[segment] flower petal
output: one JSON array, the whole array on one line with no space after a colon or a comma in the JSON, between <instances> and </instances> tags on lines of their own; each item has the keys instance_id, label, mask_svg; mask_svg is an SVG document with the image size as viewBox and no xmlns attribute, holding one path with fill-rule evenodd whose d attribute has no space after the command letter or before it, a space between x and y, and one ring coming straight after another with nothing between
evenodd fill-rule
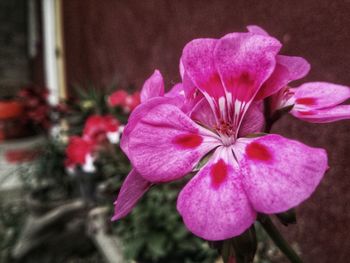
<instances>
[{"instance_id":1,"label":"flower petal","mask_svg":"<svg viewBox=\"0 0 350 263\"><path fill-rule=\"evenodd\" d=\"M290 81L300 79L306 76L309 72L311 67L310 65L304 58L295 56L290 56L278 55L277 58L277 63L283 66L288 69L289 73L289 79Z\"/></svg>"},{"instance_id":2,"label":"flower petal","mask_svg":"<svg viewBox=\"0 0 350 263\"><path fill-rule=\"evenodd\" d=\"M135 125L128 138L128 150L127 154L133 165L143 177L152 182L164 182L178 179L190 172L204 155L220 144L218 135L200 126L194 122L177 107L170 104L161 104L154 107L143 115Z\"/></svg>"},{"instance_id":3,"label":"flower petal","mask_svg":"<svg viewBox=\"0 0 350 263\"><path fill-rule=\"evenodd\" d=\"M221 80L224 85L226 90L232 94L232 100L235 105L237 100L241 103L251 101L267 78L272 74L276 64L275 58L281 47L280 42L271 37L249 33L231 33L220 39L215 47L214 54L215 65L219 73Z\"/></svg>"},{"instance_id":4,"label":"flower petal","mask_svg":"<svg viewBox=\"0 0 350 263\"><path fill-rule=\"evenodd\" d=\"M249 134L257 133L262 131L265 123L264 112L264 107L262 102L253 102L248 109L246 114L245 114L240 127L239 132L239 137L243 137Z\"/></svg>"},{"instance_id":5,"label":"flower petal","mask_svg":"<svg viewBox=\"0 0 350 263\"><path fill-rule=\"evenodd\" d=\"M129 113L133 111L141 102L140 93L137 91L127 97L123 106L123 109L125 113Z\"/></svg>"},{"instance_id":6,"label":"flower petal","mask_svg":"<svg viewBox=\"0 0 350 263\"><path fill-rule=\"evenodd\" d=\"M294 109L297 110L298 108L313 109L320 109L338 105L339 104L350 98L350 88L345 86L324 82L309 82L311 83L306 83L297 88L293 89L294 91L295 105Z\"/></svg>"},{"instance_id":7,"label":"flower petal","mask_svg":"<svg viewBox=\"0 0 350 263\"><path fill-rule=\"evenodd\" d=\"M192 99L194 98L196 94L197 88L186 72L184 72L184 74L182 78L183 90L184 88L185 97L188 99Z\"/></svg>"},{"instance_id":8,"label":"flower petal","mask_svg":"<svg viewBox=\"0 0 350 263\"><path fill-rule=\"evenodd\" d=\"M85 158L85 161L83 165L82 166L82 170L87 173L92 173L96 172L96 168L94 164L95 159L91 154L87 154Z\"/></svg>"},{"instance_id":9,"label":"flower petal","mask_svg":"<svg viewBox=\"0 0 350 263\"><path fill-rule=\"evenodd\" d=\"M186 114L190 114L190 113L203 97L203 95L197 88L189 77L187 73L184 73L183 82L182 81L183 86L183 90L185 95L185 101L183 106L182 109Z\"/></svg>"},{"instance_id":10,"label":"flower petal","mask_svg":"<svg viewBox=\"0 0 350 263\"><path fill-rule=\"evenodd\" d=\"M202 98L194 107L190 114L191 119L199 123L209 129L210 129L216 126L216 121L215 116L208 102L205 98Z\"/></svg>"},{"instance_id":11,"label":"flower petal","mask_svg":"<svg viewBox=\"0 0 350 263\"><path fill-rule=\"evenodd\" d=\"M277 135L268 135L253 140L246 146L244 156L240 163L241 170L243 175L243 184L249 199L256 211L264 213L277 213L285 211L298 205L309 197L313 193L323 177L328 168L327 161L327 155L324 149L309 147L299 142L287 139Z\"/></svg>"},{"instance_id":12,"label":"flower petal","mask_svg":"<svg viewBox=\"0 0 350 263\"><path fill-rule=\"evenodd\" d=\"M179 106L180 106L184 103L177 97L178 98L160 97L154 97L156 98L152 98L138 106L131 114L129 117L128 122L123 131L120 145L123 151L128 155L129 142L129 138L130 134L133 130L142 117L150 111L155 107L161 104L167 103L172 104Z\"/></svg>"},{"instance_id":13,"label":"flower petal","mask_svg":"<svg viewBox=\"0 0 350 263\"><path fill-rule=\"evenodd\" d=\"M276 61L277 63L274 71L270 77L266 81L261 88L255 98L256 101L261 100L265 98L274 94L284 87L290 82L301 78L305 76L310 70L310 66L308 62L304 59L300 57L286 56L278 55Z\"/></svg>"},{"instance_id":14,"label":"flower petal","mask_svg":"<svg viewBox=\"0 0 350 263\"><path fill-rule=\"evenodd\" d=\"M170 97L175 97L180 96L184 97L185 95L183 85L182 83L178 83L174 85L165 95L165 96Z\"/></svg>"},{"instance_id":15,"label":"flower petal","mask_svg":"<svg viewBox=\"0 0 350 263\"><path fill-rule=\"evenodd\" d=\"M182 216L185 224L189 230L198 236L208 240L224 240L238 235L242 233L254 223L256 217L256 213L252 208L241 184L241 176L231 163L233 159L232 149L220 146L216 151L211 159L183 189L179 195L177 203L177 209Z\"/></svg>"},{"instance_id":16,"label":"flower petal","mask_svg":"<svg viewBox=\"0 0 350 263\"><path fill-rule=\"evenodd\" d=\"M140 96L141 96L141 102L144 102L149 99L154 97L163 96L164 94L164 81L162 75L159 70L155 70L153 74L146 80L142 88Z\"/></svg>"},{"instance_id":17,"label":"flower petal","mask_svg":"<svg viewBox=\"0 0 350 263\"><path fill-rule=\"evenodd\" d=\"M188 43L184 48L181 60L183 64L185 70L184 79L185 81L186 74L192 80L193 84L201 90L209 99L213 98L215 100L225 95L225 93L219 77L218 73L214 64L214 59L213 55L214 49L217 43L217 39L211 39L196 39ZM193 92L193 87L185 89L186 94ZM192 85L187 85L190 87Z\"/></svg>"},{"instance_id":18,"label":"flower petal","mask_svg":"<svg viewBox=\"0 0 350 263\"><path fill-rule=\"evenodd\" d=\"M65 164L66 162L66 166L74 166L78 164L80 165L84 165L88 157L86 156L91 156L92 153L95 147L95 142L90 140L87 140L78 136L70 136L68 144L65 152L67 158Z\"/></svg>"},{"instance_id":19,"label":"flower petal","mask_svg":"<svg viewBox=\"0 0 350 263\"><path fill-rule=\"evenodd\" d=\"M111 115L91 115L86 121L84 127L83 134L83 138L87 140L97 141L104 138L109 132L117 132L120 125L119 121L113 116Z\"/></svg>"},{"instance_id":20,"label":"flower petal","mask_svg":"<svg viewBox=\"0 0 350 263\"><path fill-rule=\"evenodd\" d=\"M315 110L305 111L299 111L292 109L291 114L297 118L301 119L301 120L313 123L327 123L337 121L339 120L350 119L350 105L342 105L334 107L333 107L326 109Z\"/></svg>"},{"instance_id":21,"label":"flower petal","mask_svg":"<svg viewBox=\"0 0 350 263\"><path fill-rule=\"evenodd\" d=\"M248 27L247 25L248 32L256 34L264 35L265 36L269 36L269 34L262 28L256 25L249 25Z\"/></svg>"},{"instance_id":22,"label":"flower petal","mask_svg":"<svg viewBox=\"0 0 350 263\"><path fill-rule=\"evenodd\" d=\"M152 183L143 178L135 169L132 169L123 183L119 193L117 199L114 204L115 206L114 215L111 220L117 220L129 214L134 207L138 201L149 189L152 185Z\"/></svg>"},{"instance_id":23,"label":"flower petal","mask_svg":"<svg viewBox=\"0 0 350 263\"><path fill-rule=\"evenodd\" d=\"M107 100L109 106L111 107L120 106L124 105L125 101L128 96L128 93L124 90L117 90L110 95Z\"/></svg>"},{"instance_id":24,"label":"flower petal","mask_svg":"<svg viewBox=\"0 0 350 263\"><path fill-rule=\"evenodd\" d=\"M218 40L216 39L195 39L187 44L184 49L181 60L184 67L183 84L186 97L190 103L190 109L198 103L201 98L198 94L198 89L205 96L217 119L226 111L223 104L225 96L225 91L214 63L214 59L213 52Z\"/></svg>"}]
</instances>

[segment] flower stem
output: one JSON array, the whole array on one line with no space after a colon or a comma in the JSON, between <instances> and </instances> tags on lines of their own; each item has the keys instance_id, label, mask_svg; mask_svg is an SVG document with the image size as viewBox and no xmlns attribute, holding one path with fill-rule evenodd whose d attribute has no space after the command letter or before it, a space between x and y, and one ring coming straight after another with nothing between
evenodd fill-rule
<instances>
[{"instance_id":1,"label":"flower stem","mask_svg":"<svg viewBox=\"0 0 350 263\"><path fill-rule=\"evenodd\" d=\"M270 237L274 242L276 245L284 254L290 261L292 263L304 263L283 237L277 228L273 223L271 219L266 215L264 215L260 214L258 220Z\"/></svg>"}]
</instances>

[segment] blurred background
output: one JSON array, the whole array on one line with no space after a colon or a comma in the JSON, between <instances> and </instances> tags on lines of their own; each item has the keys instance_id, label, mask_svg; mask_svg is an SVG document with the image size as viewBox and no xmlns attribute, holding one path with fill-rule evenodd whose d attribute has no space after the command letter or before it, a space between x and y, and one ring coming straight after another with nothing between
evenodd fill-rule
<instances>
[{"instance_id":1,"label":"blurred background","mask_svg":"<svg viewBox=\"0 0 350 263\"><path fill-rule=\"evenodd\" d=\"M97 161L97 170L92 177L81 170L70 175L65 166L67 137L81 133L88 116L112 114L123 124L131 109L119 104L112 111L107 108L106 96L117 90L124 90L131 99L136 97L144 81L156 68L162 72L168 88L180 81L178 62L184 45L190 40L200 37L220 37L229 32L244 31L247 25L257 24L283 42L282 54L302 56L312 64L311 73L302 81L327 81L350 86L350 0L269 1L235 0L200 1L190 0L149 0L145 1L129 0L73 0L0 0L0 246L0 262L126 262L130 259L139 262L215 262L219 256L205 242L192 236L184 229L175 209L177 185L152 190L133 214L124 221L111 224L109 220L112 214L111 206L122 181L130 167L121 151L105 145ZM309 145L326 148L328 152L330 169L312 198L297 208L298 224L280 228L305 261L313 263L350 262L350 240L347 235L350 228L350 121L319 125L310 124L285 116L272 130L287 137L298 139ZM286 262L268 241L260 243L257 262ZM266 240L262 232L259 240Z\"/></svg>"}]
</instances>

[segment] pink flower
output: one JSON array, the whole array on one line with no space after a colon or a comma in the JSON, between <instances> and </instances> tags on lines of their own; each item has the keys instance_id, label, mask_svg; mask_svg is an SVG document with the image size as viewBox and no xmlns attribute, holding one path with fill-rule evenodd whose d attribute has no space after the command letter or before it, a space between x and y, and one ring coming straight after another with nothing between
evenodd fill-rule
<instances>
[{"instance_id":1,"label":"pink flower","mask_svg":"<svg viewBox=\"0 0 350 263\"><path fill-rule=\"evenodd\" d=\"M181 84L176 84L168 93L164 94L164 81L161 73L156 69L153 74L145 81L140 94L141 105L135 109L129 119L129 124L123 132L123 139L121 142L124 152L128 152L128 140L130 133L133 129L132 123L137 123L143 115L144 111L158 103L171 103L178 106L183 106L183 88ZM128 214L143 195L153 184L153 183L143 177L134 169L132 169L125 180L115 203L115 213L113 220L123 217ZM146 102L150 103L145 104Z\"/></svg>"},{"instance_id":2,"label":"pink flower","mask_svg":"<svg viewBox=\"0 0 350 263\"><path fill-rule=\"evenodd\" d=\"M93 164L94 160L94 156L92 155L95 144L93 141L83 139L83 138L77 136L73 136L69 138L69 142L67 147L66 150L66 155L65 166L70 170L74 170L78 164L79 165L80 165L85 172L94 172L95 168Z\"/></svg>"},{"instance_id":3,"label":"pink flower","mask_svg":"<svg viewBox=\"0 0 350 263\"><path fill-rule=\"evenodd\" d=\"M260 90L255 99L256 100L262 99L273 94L271 98L271 112L287 107L292 107L290 113L297 118L308 122L317 123L326 123L346 119L350 119L350 105L338 105L350 98L350 91L349 87L325 82L314 82L306 83L297 88L292 88L288 86L289 82L302 78L310 71L310 65L306 60L300 57L294 57L278 55L276 60L277 64L272 74ZM257 26L248 26L248 31L258 34L269 36L263 29Z\"/></svg>"},{"instance_id":4,"label":"pink flower","mask_svg":"<svg viewBox=\"0 0 350 263\"><path fill-rule=\"evenodd\" d=\"M326 123L346 119L350 119L350 105L339 105L350 98L350 90L348 87L325 82L308 82L296 88L286 87L278 92L277 94L273 95L271 108L274 110L281 109L290 106L292 107L290 113L295 117L308 122L315 123Z\"/></svg>"},{"instance_id":5,"label":"pink flower","mask_svg":"<svg viewBox=\"0 0 350 263\"><path fill-rule=\"evenodd\" d=\"M83 134L83 138L87 140L96 141L100 141L106 138L112 143L118 143L121 132L121 128L119 121L111 115L100 116L102 115L91 115L87 120L84 127Z\"/></svg>"},{"instance_id":6,"label":"pink flower","mask_svg":"<svg viewBox=\"0 0 350 263\"><path fill-rule=\"evenodd\" d=\"M310 64L303 58L294 56L276 55L276 64L274 69L272 73L259 90L254 100L258 101L268 97L279 92L283 88L292 81L300 79L307 75L310 70ZM259 27L254 25L247 26L247 28L250 33L257 34L264 36L270 36L266 31Z\"/></svg>"},{"instance_id":7,"label":"pink flower","mask_svg":"<svg viewBox=\"0 0 350 263\"><path fill-rule=\"evenodd\" d=\"M168 182L179 179L196 169L199 162L205 157L209 157L207 162L180 192L177 203L177 208L189 230L206 240L223 240L241 234L255 222L257 212L269 214L282 212L298 205L313 193L328 167L326 152L322 149L310 147L298 142L274 134L258 137L244 137L248 134L261 131L264 120L262 113L262 100L280 90L285 84L301 75L294 66L300 59L280 59L278 53L282 45L275 39L260 33L231 33L220 39L196 39L187 44L183 51L181 62L181 72L185 97L155 97L144 102L131 114L121 141L121 146L135 168L124 183L116 202L114 221L125 216L151 184ZM194 95L198 100L195 106L188 109L185 107ZM128 188L134 190L134 197ZM198 90L203 96L197 96ZM179 103L179 98L186 102Z\"/></svg>"}]
</instances>

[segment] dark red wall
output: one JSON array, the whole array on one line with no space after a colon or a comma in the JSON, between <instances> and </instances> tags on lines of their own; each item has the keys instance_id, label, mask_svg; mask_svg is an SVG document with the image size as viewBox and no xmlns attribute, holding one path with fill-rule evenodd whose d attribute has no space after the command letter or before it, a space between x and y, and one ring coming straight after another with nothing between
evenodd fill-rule
<instances>
[{"instance_id":1,"label":"dark red wall","mask_svg":"<svg viewBox=\"0 0 350 263\"><path fill-rule=\"evenodd\" d=\"M145 1L135 0L90 0L78 1L64 0L64 23L67 64L67 75L69 84L87 82L109 84L119 78L123 86L130 84L140 87L145 79L156 67L162 71L168 84L179 81L178 62L183 46L190 40L197 37L219 37L229 32L245 30L245 25L258 24L284 42L283 54L303 56L311 62L312 70L306 80L315 80L330 81L350 85L350 0L325 0L291 1L273 0L269 1L233 0L212 1L206 0L149 0ZM314 196L297 210L300 216L299 225L287 228L290 239L299 242L305 262L323 263L334 262L349 262L350 254L350 240L348 232L350 228L350 121L333 124L317 125L305 124L286 116L276 127L275 131L291 138L299 138L308 144L327 148L330 158L330 169Z\"/></svg>"}]
</instances>

